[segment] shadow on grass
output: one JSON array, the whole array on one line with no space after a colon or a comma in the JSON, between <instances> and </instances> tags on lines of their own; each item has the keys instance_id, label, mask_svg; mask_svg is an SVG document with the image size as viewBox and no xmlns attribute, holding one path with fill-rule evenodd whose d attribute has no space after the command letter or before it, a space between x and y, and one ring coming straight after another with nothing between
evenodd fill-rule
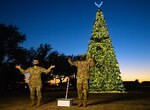
<instances>
[{"instance_id":1,"label":"shadow on grass","mask_svg":"<svg viewBox=\"0 0 150 110\"><path fill-rule=\"evenodd\" d=\"M101 93L97 94L90 94L89 104L87 105L89 105L93 106L91 105L106 104L115 102L130 101L139 100L143 99L150 98L150 94L144 93L131 93L133 94L127 93L121 93L117 94L107 93L100 94Z\"/></svg>"},{"instance_id":2,"label":"shadow on grass","mask_svg":"<svg viewBox=\"0 0 150 110\"><path fill-rule=\"evenodd\" d=\"M49 97L51 98L47 98L43 100L42 101L42 105L44 105L54 101L58 98L54 97Z\"/></svg>"}]
</instances>

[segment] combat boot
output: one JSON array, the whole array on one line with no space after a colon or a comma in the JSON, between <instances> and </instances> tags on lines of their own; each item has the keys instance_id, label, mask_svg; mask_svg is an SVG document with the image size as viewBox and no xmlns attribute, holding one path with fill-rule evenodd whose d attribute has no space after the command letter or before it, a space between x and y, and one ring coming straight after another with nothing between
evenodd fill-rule
<instances>
[{"instance_id":1,"label":"combat boot","mask_svg":"<svg viewBox=\"0 0 150 110\"><path fill-rule=\"evenodd\" d=\"M77 106L80 107L82 106L83 102L84 101L80 100L79 99L78 104Z\"/></svg>"},{"instance_id":2,"label":"combat boot","mask_svg":"<svg viewBox=\"0 0 150 110\"><path fill-rule=\"evenodd\" d=\"M31 99L31 103L30 106L33 106L35 103L34 99Z\"/></svg>"},{"instance_id":3,"label":"combat boot","mask_svg":"<svg viewBox=\"0 0 150 110\"><path fill-rule=\"evenodd\" d=\"M40 106L41 104L41 99L38 99L37 102L36 106Z\"/></svg>"},{"instance_id":4,"label":"combat boot","mask_svg":"<svg viewBox=\"0 0 150 110\"><path fill-rule=\"evenodd\" d=\"M84 100L83 102L83 106L86 107L87 107L87 100Z\"/></svg>"}]
</instances>

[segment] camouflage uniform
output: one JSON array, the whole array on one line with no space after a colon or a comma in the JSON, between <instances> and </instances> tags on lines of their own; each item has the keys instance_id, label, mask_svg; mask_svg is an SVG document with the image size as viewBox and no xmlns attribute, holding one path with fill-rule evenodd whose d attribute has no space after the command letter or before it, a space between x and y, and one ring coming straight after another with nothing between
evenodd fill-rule
<instances>
[{"instance_id":1,"label":"camouflage uniform","mask_svg":"<svg viewBox=\"0 0 150 110\"><path fill-rule=\"evenodd\" d=\"M87 60L75 61L73 62L72 60L68 59L69 63L72 65L76 66L77 68L77 78L76 76L77 80L77 84L78 96L79 102L78 106L82 106L83 103L83 106L87 106L88 90L88 86L89 74L89 70L91 66L94 66L94 62L93 59Z\"/></svg>"},{"instance_id":2,"label":"camouflage uniform","mask_svg":"<svg viewBox=\"0 0 150 110\"><path fill-rule=\"evenodd\" d=\"M31 100L34 100L35 98L35 91L36 89L36 93L38 100L39 104L40 102L42 97L41 92L42 84L41 77L41 73L47 73L51 71L51 68L50 67L47 69L37 66L32 66L34 67L31 67L25 70L21 68L18 69L23 73L28 73L29 72L30 73L29 82L30 96ZM32 104L33 106L33 101Z\"/></svg>"}]
</instances>

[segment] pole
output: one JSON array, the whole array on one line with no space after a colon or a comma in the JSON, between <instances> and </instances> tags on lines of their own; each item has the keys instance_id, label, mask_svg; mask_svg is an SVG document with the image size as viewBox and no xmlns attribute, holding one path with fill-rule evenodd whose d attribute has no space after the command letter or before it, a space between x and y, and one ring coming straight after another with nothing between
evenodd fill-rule
<instances>
[{"instance_id":1,"label":"pole","mask_svg":"<svg viewBox=\"0 0 150 110\"><path fill-rule=\"evenodd\" d=\"M68 95L69 82L70 78L68 76L67 80L67 84L66 93L65 99L67 99Z\"/></svg>"}]
</instances>

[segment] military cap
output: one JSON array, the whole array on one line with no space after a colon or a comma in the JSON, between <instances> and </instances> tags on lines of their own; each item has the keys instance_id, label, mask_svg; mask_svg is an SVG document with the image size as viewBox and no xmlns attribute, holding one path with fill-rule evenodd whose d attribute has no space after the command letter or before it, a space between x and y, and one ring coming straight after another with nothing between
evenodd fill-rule
<instances>
[{"instance_id":1,"label":"military cap","mask_svg":"<svg viewBox=\"0 0 150 110\"><path fill-rule=\"evenodd\" d=\"M35 59L34 61L33 59L33 64L39 64L39 61Z\"/></svg>"}]
</instances>

